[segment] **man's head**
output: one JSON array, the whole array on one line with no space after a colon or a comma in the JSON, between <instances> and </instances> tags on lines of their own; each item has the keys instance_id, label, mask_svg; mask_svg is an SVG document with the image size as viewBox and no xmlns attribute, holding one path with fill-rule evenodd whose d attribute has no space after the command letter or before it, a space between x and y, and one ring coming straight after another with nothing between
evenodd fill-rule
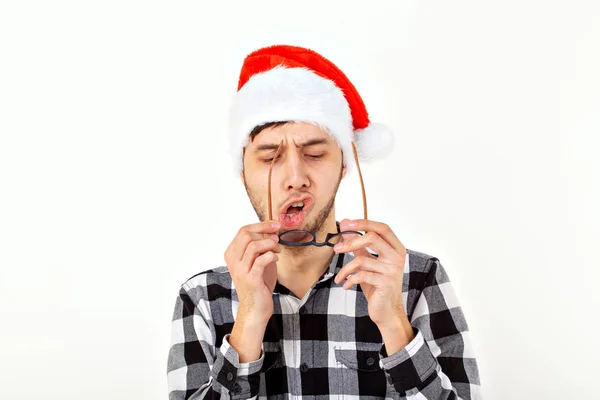
<instances>
[{"instance_id":1,"label":"man's head","mask_svg":"<svg viewBox=\"0 0 600 400\"><path fill-rule=\"evenodd\" d=\"M309 123L278 122L261 125L252 131L249 138L249 143L243 152L243 168L241 177L254 209L260 220L267 220L268 188L268 174L271 163L279 145L283 142L280 154L273 165L271 181L271 193L274 219L282 222L282 231L294 229L302 229L320 233L326 221L334 219L334 200L341 180L346 174L342 151L334 139L319 127Z\"/></svg>"},{"instance_id":2,"label":"man's head","mask_svg":"<svg viewBox=\"0 0 600 400\"><path fill-rule=\"evenodd\" d=\"M364 103L357 90L341 70L318 53L301 47L278 45L256 50L246 57L239 77L238 88L229 112L229 126L230 150L236 170L241 176L254 208L261 220L267 219L268 189L267 185L270 160L282 142L281 158L274 163L272 175L272 195L274 218L283 222L282 230L303 229L319 233L325 223L330 229L335 217L333 213L335 197L340 181L353 166L355 149L359 160L366 161L381 159L391 152L394 141L392 133L383 125L371 123ZM273 121L290 121L286 123L273 123Z\"/></svg>"}]
</instances>

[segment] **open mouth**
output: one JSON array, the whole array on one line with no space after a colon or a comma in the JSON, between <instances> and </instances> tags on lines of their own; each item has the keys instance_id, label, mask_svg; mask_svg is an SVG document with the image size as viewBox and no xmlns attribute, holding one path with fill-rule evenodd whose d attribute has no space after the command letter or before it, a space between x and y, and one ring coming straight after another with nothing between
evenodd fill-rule
<instances>
[{"instance_id":1,"label":"open mouth","mask_svg":"<svg viewBox=\"0 0 600 400\"><path fill-rule=\"evenodd\" d=\"M303 201L301 201L293 204L289 207L285 213L286 217L290 218L294 216L303 210L305 205Z\"/></svg>"},{"instance_id":2,"label":"open mouth","mask_svg":"<svg viewBox=\"0 0 600 400\"><path fill-rule=\"evenodd\" d=\"M289 205L280 215L280 221L284 230L288 230L297 229L301 226L305 218L307 213L310 209L312 205L312 202L310 198L300 201L295 202Z\"/></svg>"}]
</instances>

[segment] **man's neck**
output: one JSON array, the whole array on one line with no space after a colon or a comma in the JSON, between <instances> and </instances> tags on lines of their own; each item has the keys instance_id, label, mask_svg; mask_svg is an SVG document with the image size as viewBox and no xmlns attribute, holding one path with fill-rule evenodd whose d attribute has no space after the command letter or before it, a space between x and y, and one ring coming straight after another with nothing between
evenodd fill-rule
<instances>
[{"instance_id":1,"label":"man's neck","mask_svg":"<svg viewBox=\"0 0 600 400\"><path fill-rule=\"evenodd\" d=\"M278 278L278 282L293 292L297 297L302 298L323 273L326 271L334 255L333 249L328 246L318 247L314 246L298 247L290 249L286 246L282 245L277 264ZM326 233L338 232L335 219L332 215L323 226L322 233L317 234L317 242L324 241Z\"/></svg>"}]
</instances>

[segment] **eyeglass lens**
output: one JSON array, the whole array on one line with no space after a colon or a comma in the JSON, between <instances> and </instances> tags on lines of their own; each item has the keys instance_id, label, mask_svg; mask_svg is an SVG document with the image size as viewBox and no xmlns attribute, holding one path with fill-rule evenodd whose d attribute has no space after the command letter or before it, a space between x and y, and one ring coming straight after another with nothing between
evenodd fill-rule
<instances>
[{"instance_id":1,"label":"eyeglass lens","mask_svg":"<svg viewBox=\"0 0 600 400\"><path fill-rule=\"evenodd\" d=\"M315 241L315 237L313 233L306 231L295 230L297 231L291 231L285 232L280 235L280 240L285 242L292 243L302 244L303 243L310 243ZM333 245L337 244L344 241L349 241L357 238L360 234L352 232L345 232L343 233L339 233L329 238L328 242Z\"/></svg>"}]
</instances>

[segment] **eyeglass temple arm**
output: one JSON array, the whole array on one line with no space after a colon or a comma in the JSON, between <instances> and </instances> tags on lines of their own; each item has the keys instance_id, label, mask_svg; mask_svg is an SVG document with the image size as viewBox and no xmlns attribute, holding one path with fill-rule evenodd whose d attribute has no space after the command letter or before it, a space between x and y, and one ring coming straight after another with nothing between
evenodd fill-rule
<instances>
[{"instance_id":1,"label":"eyeglass temple arm","mask_svg":"<svg viewBox=\"0 0 600 400\"><path fill-rule=\"evenodd\" d=\"M268 175L268 220L270 221L273 219L272 212L271 186L271 178L273 166L279 154L284 142L282 140L276 151L276 153L271 162Z\"/></svg>"},{"instance_id":2,"label":"eyeglass temple arm","mask_svg":"<svg viewBox=\"0 0 600 400\"><path fill-rule=\"evenodd\" d=\"M359 162L357 151L354 142L352 142L352 147L354 155L354 157L358 172L361 185L363 203L363 207L364 219L368 219L367 214L367 205L366 194L362 175Z\"/></svg>"}]
</instances>

